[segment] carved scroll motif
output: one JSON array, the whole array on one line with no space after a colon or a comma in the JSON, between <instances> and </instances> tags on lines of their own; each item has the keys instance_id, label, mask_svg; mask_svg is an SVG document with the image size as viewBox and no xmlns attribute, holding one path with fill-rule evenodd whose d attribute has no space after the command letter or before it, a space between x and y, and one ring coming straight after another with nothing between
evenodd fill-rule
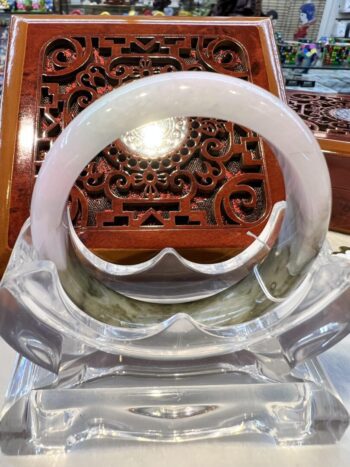
<instances>
[{"instance_id":1,"label":"carved scroll motif","mask_svg":"<svg viewBox=\"0 0 350 467\"><path fill-rule=\"evenodd\" d=\"M76 226L84 228L94 227L145 228L218 227L247 226L256 225L268 210L262 147L259 137L251 131L228 122L194 117L188 120L187 137L181 145L164 157L156 159L140 157L119 140L105 148L81 173L71 194L71 212ZM242 46L229 37L166 36L162 35L150 37L128 35L109 37L63 37L52 40L42 49L42 76L35 164L38 171L49 148L65 126L81 111L102 95L132 80L155 74L184 70L212 71L250 80L248 58Z\"/></svg>"},{"instance_id":2,"label":"carved scroll motif","mask_svg":"<svg viewBox=\"0 0 350 467\"><path fill-rule=\"evenodd\" d=\"M304 119L306 123L313 132L323 132L327 134L350 138L350 97L343 95L303 93L304 92L288 92L288 103L290 107L298 113L300 117Z\"/></svg>"}]
</instances>

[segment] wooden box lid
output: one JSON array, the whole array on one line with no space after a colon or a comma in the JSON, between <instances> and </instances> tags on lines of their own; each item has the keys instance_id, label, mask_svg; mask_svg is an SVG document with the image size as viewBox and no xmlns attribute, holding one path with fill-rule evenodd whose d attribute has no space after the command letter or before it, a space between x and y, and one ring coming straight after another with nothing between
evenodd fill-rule
<instances>
[{"instance_id":1,"label":"wooden box lid","mask_svg":"<svg viewBox=\"0 0 350 467\"><path fill-rule=\"evenodd\" d=\"M323 93L298 91L289 90L287 93L287 98L289 106L298 113L300 117L304 120L317 138L321 148L325 152L344 154L350 154L350 95L342 94Z\"/></svg>"},{"instance_id":2,"label":"wooden box lid","mask_svg":"<svg viewBox=\"0 0 350 467\"><path fill-rule=\"evenodd\" d=\"M62 130L78 113L100 96L132 80L157 73L187 70L202 70L226 74L250 81L284 99L283 81L270 20L262 19L213 18L91 17L32 16L15 17L12 22L4 87L1 128L0 195L0 258L4 267L22 225L29 215L31 195L36 176L48 150ZM137 261L167 246L175 247L191 258L203 260L205 249L208 262L244 248L254 239L246 233L259 234L266 223L274 203L284 198L283 180L272 152L258 135L231 122L204 119L198 115L185 122L187 137L181 145L160 160L141 158L120 140L105 148L83 171L71 193L71 210L77 232L84 243L100 255L117 261ZM128 182L123 186L118 182L117 171ZM181 171L182 182L179 186L173 182ZM222 199L228 199L229 210L223 208ZM185 174L192 176L191 187Z\"/></svg>"},{"instance_id":3,"label":"wooden box lid","mask_svg":"<svg viewBox=\"0 0 350 467\"><path fill-rule=\"evenodd\" d=\"M330 229L346 233L350 233L350 95L342 94L321 93L293 91L288 91L287 94L289 104L307 124L314 133L324 153L330 173L332 188L332 215L330 225Z\"/></svg>"}]
</instances>

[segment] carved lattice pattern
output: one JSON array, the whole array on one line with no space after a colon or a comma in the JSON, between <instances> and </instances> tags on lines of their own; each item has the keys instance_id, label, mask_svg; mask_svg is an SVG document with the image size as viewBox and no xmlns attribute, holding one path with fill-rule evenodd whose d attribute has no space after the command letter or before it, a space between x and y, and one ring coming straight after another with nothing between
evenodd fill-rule
<instances>
[{"instance_id":1,"label":"carved lattice pattern","mask_svg":"<svg viewBox=\"0 0 350 467\"><path fill-rule=\"evenodd\" d=\"M228 122L194 117L188 121L188 136L182 145L162 159L145 159L134 154L119 140L103 150L82 172L71 194L72 214L76 226L83 228L109 227L134 229L147 228L179 228L250 226L257 224L266 211L265 174L262 144L259 137L250 131ZM42 74L40 86L39 116L35 154L35 164L37 173L49 148L65 126L81 111L100 96L132 80L155 74L184 70L209 71L224 73L247 80L251 80L247 56L243 48L230 37L176 36L129 36L63 37L52 40L42 49Z\"/></svg>"},{"instance_id":2,"label":"carved lattice pattern","mask_svg":"<svg viewBox=\"0 0 350 467\"><path fill-rule=\"evenodd\" d=\"M323 132L327 135L336 135L345 139L350 138L350 96L346 95L341 95L298 92L290 92L287 94L289 106L298 113L301 118L303 118L312 131L317 132Z\"/></svg>"}]
</instances>

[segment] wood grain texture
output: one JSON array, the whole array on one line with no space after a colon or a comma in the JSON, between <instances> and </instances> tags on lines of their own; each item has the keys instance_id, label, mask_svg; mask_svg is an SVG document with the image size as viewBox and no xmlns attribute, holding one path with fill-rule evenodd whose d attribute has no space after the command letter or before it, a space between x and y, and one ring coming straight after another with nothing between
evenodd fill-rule
<instances>
[{"instance_id":1,"label":"wood grain texture","mask_svg":"<svg viewBox=\"0 0 350 467\"><path fill-rule=\"evenodd\" d=\"M350 233L350 96L341 94L324 94L309 92L303 92L287 91L288 104L300 115L314 133L324 153L330 173L332 188L332 214L330 228L333 230L346 233Z\"/></svg>"},{"instance_id":2,"label":"wood grain texture","mask_svg":"<svg viewBox=\"0 0 350 467\"><path fill-rule=\"evenodd\" d=\"M285 99L281 73L269 20L224 18L159 18L49 17L21 16L12 22L1 131L7 139L6 153L1 160L2 190L1 194L2 256L4 263L29 212L31 194L37 174L48 150L62 130L81 110L107 92L128 82L153 74L189 70L219 72L250 81ZM283 180L277 163L269 147L254 132L231 123L193 116L189 121L187 137L182 145L159 160L145 159L130 151L120 140L105 148L83 171L71 193L72 216L79 236L89 248L108 259L128 262L143 259L167 246L175 247L189 257L214 261L244 248L254 239L246 233L259 234L266 223L274 203L284 197Z\"/></svg>"}]
</instances>

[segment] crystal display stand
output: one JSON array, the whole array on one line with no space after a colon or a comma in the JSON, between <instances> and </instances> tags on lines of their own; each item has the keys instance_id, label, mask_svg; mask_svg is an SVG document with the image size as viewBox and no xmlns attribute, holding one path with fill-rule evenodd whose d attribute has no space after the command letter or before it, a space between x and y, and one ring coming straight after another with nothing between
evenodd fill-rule
<instances>
[{"instance_id":1,"label":"crystal display stand","mask_svg":"<svg viewBox=\"0 0 350 467\"><path fill-rule=\"evenodd\" d=\"M217 437L228 437L232 440L261 440L280 445L295 445L332 443L340 439L348 426L348 413L332 387L317 358L309 360L297 368L289 375L276 381L260 375L258 366L248 356L238 357L230 355L221 358L201 361L194 365L161 367L160 362L148 362L147 368L143 369L143 362L131 361L121 357L120 362L113 370L84 381L81 375L67 373L67 381L57 382L58 378L22 357L18 358L17 366L9 392L1 424L1 447L5 454L38 454L70 451L83 443L90 444L103 442L103 447L118 440L165 442L182 442ZM241 371L244 358L250 370L247 374Z\"/></svg>"},{"instance_id":2,"label":"crystal display stand","mask_svg":"<svg viewBox=\"0 0 350 467\"><path fill-rule=\"evenodd\" d=\"M103 444L120 440L180 442L223 436L232 439L263 439L284 445L336 442L348 427L349 415L316 357L350 332L350 261L346 255L332 255L324 240L330 216L330 185L325 163L312 134L298 117L275 97L244 81L224 76L183 72L169 76L153 77L112 92L87 108L61 134L44 163L34 189L31 217L22 228L0 286L0 333L20 355L0 420L1 449L8 454L36 454L70 450L84 443ZM66 198L75 176L91 155L106 143L105 138L115 137L113 116L123 98L129 111L126 119L133 120L132 109L140 120L153 113L152 100L144 99L152 93L160 95L161 117L168 118L181 111L189 115L216 111L216 117L230 119L230 98L238 110L233 117L242 118L239 123L249 124L282 150L277 152L286 181L287 203L277 203L264 230L245 251L225 262L206 265L187 261L169 247L149 261L130 266L107 263L85 248L74 235L65 213ZM67 175L63 188L56 183L58 169ZM98 117L108 111L108 125ZM289 142L292 133L296 142L291 153ZM127 130L130 123L121 121L119 129ZM170 95L179 95L175 103L169 102ZM194 92L200 98L206 90L206 100L194 98ZM271 121L265 122L266 107ZM92 124L98 138L88 129Z\"/></svg>"},{"instance_id":3,"label":"crystal display stand","mask_svg":"<svg viewBox=\"0 0 350 467\"><path fill-rule=\"evenodd\" d=\"M313 271L311 283L303 293L303 301L291 316L281 317L275 333L271 327L257 340L257 332L242 346L229 339L227 344L236 350L228 353L220 351L223 338L206 335L185 316L180 314L170 319L160 334L146 338L141 347L142 351L153 349L153 358L141 359L99 350L67 334L62 320L58 335L38 321L45 307L63 316L63 310L58 307L58 300L67 305L57 291L59 285L50 263L40 264L40 272L30 241L27 224L23 230L2 283L0 298L2 305L2 328L7 327L6 340L15 348L33 360L20 356L7 394L0 425L2 451L7 454L37 454L71 450L85 443L114 443L118 440L179 442L218 437L242 440L262 440L283 445L332 443L340 439L348 425L349 416L316 356L348 332L350 313L348 309L350 262L345 255L330 255L326 246ZM196 352L196 341L204 342L216 355L193 359L156 359L155 355L167 344L174 350ZM39 288L44 285L51 294L43 295ZM46 321L49 326L51 318L47 313Z\"/></svg>"}]
</instances>

